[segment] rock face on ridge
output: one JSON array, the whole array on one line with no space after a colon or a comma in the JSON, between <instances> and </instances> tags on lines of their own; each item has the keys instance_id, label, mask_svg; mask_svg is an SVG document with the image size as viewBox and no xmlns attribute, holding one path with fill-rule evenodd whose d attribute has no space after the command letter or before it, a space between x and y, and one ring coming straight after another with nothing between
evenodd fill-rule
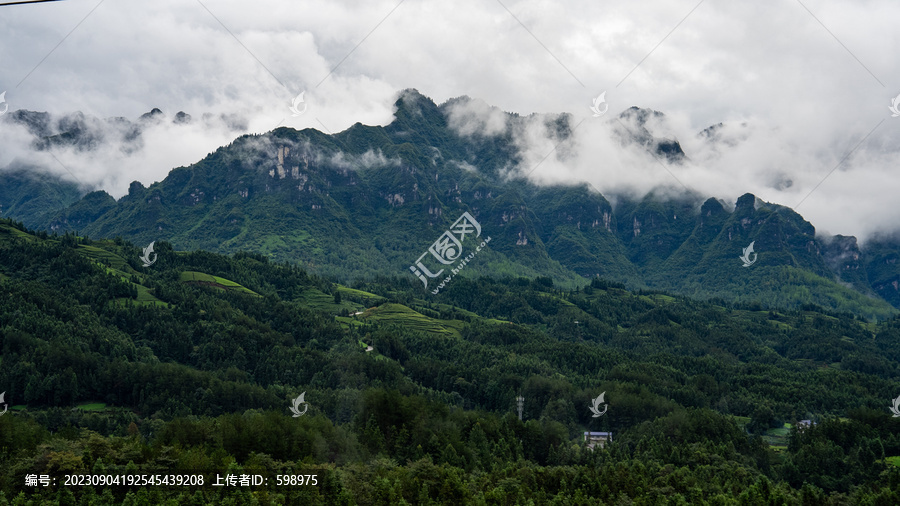
<instances>
[{"instance_id":1,"label":"rock face on ridge","mask_svg":"<svg viewBox=\"0 0 900 506\"><path fill-rule=\"evenodd\" d=\"M507 177L509 167L521 161L513 137L503 130L490 135L460 132L450 108L473 101L465 96L439 105L411 89L397 99L395 120L385 127L357 124L338 134L283 128L261 135L244 135L192 165L173 169L164 180L146 187L136 181L118 202L103 191L91 191L60 180L42 179L38 170L0 173L0 213L25 221L28 226L59 232L74 231L93 237L121 237L139 244L167 240L177 249L203 249L227 253L249 250L301 264L312 271L342 279L383 275L411 277L408 267L465 211L471 213L492 238L491 247L466 268L467 275L547 276L569 287L596 275L639 288L654 288L731 300L774 302L795 299L828 307L830 299L859 311L887 311L886 301L900 308L900 243L886 238L860 246L854 237L817 238L814 226L787 207L761 201L751 194L741 196L731 211L716 198L687 193L663 198L653 192L639 198L616 195L609 199L586 186L537 186L525 180ZM39 148L64 142L78 149L92 149L109 139L109 129L96 127L101 122L136 147L145 124L166 119L156 108L133 123L123 119L98 120L75 114L57 122L44 113L16 111L10 120L25 124ZM677 140L654 136L650 124L664 118L663 113L632 107L619 116L627 127L618 131L621 141L641 146L667 163L678 164L686 156ZM571 133L567 115L544 118L562 140ZM738 257L752 241L758 260L746 269ZM512 129L525 119L500 112ZM172 120L181 125L194 120L181 112Z\"/></svg>"}]
</instances>

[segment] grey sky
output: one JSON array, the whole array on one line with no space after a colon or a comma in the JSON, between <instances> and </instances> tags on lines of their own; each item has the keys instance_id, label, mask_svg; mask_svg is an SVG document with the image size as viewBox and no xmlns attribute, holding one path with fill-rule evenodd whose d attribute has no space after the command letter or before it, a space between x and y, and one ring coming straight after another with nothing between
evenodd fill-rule
<instances>
[{"instance_id":1,"label":"grey sky","mask_svg":"<svg viewBox=\"0 0 900 506\"><path fill-rule=\"evenodd\" d=\"M899 3L894 0L766 0L747 2L680 0L627 2L502 0L324 2L183 0L179 1L73 0L55 3L0 7L0 84L10 108L134 118L156 106L168 113L235 113L247 118L250 132L265 132L278 125L339 131L355 123L387 124L397 91L411 86L438 102L466 94L502 110L521 114L571 112L580 125L563 161L553 154L531 174L539 182L588 180L601 191L642 191L660 184L679 184L649 155L621 149L608 138L611 117L632 105L663 111L669 119L656 130L678 138L692 161L669 169L684 185L708 195L732 200L744 192L793 207L821 182L797 210L821 231L865 236L877 230L897 228L900 207L895 204L900 186L898 138L900 118L892 118L888 107L900 91ZM194 127L187 135L163 128L148 134L144 150L131 156L109 153L89 159L63 153L64 162L79 177L120 196L134 178L146 184L162 179L171 167L193 163L237 135L227 129ZM534 164L553 150L537 123L518 140ZM697 131L723 121L725 141L713 146L694 137ZM7 132L0 141L0 166L16 153L18 136ZM611 110L604 118L591 118L590 101L604 90ZM488 107L461 112L465 117L497 130ZM304 90L308 112L292 118L288 106ZM824 179L856 145L856 150L822 183Z\"/></svg>"}]
</instances>

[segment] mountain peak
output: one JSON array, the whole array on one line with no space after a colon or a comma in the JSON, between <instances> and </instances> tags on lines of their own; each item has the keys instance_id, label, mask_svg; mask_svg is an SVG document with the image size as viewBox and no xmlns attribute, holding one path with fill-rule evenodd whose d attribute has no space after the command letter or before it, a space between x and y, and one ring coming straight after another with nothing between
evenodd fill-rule
<instances>
[{"instance_id":1,"label":"mountain peak","mask_svg":"<svg viewBox=\"0 0 900 506\"><path fill-rule=\"evenodd\" d=\"M621 125L617 127L620 136L627 142L635 142L658 155L664 157L671 163L679 163L685 159L686 155L677 139L669 133L665 114L661 112L650 109L633 106L620 113L619 118L625 121L620 123L625 125L623 133ZM654 131L663 131L658 134Z\"/></svg>"},{"instance_id":2,"label":"mountain peak","mask_svg":"<svg viewBox=\"0 0 900 506\"><path fill-rule=\"evenodd\" d=\"M142 183L138 181L134 181L129 185L128 196L132 197L136 196L141 195L145 192L146 188L142 184Z\"/></svg>"},{"instance_id":3,"label":"mountain peak","mask_svg":"<svg viewBox=\"0 0 900 506\"><path fill-rule=\"evenodd\" d=\"M634 119L639 126L643 126L651 119L663 119L667 116L662 112L647 108L641 108L637 106L631 106L631 107L621 112L619 116L622 119Z\"/></svg>"},{"instance_id":4,"label":"mountain peak","mask_svg":"<svg viewBox=\"0 0 900 506\"><path fill-rule=\"evenodd\" d=\"M414 88L408 88L403 90L399 93L394 105L399 109L407 110L411 112L416 111L423 107L436 108L437 106L430 98L422 94Z\"/></svg>"},{"instance_id":5,"label":"mountain peak","mask_svg":"<svg viewBox=\"0 0 900 506\"><path fill-rule=\"evenodd\" d=\"M710 216L715 216L725 212L725 209L721 201L715 198L710 197L702 204L701 209L701 216L707 217Z\"/></svg>"},{"instance_id":6,"label":"mountain peak","mask_svg":"<svg viewBox=\"0 0 900 506\"><path fill-rule=\"evenodd\" d=\"M147 113L142 114L139 118L139 121L144 122L153 121L158 122L162 120L165 115L159 108L154 108Z\"/></svg>"},{"instance_id":7,"label":"mountain peak","mask_svg":"<svg viewBox=\"0 0 900 506\"><path fill-rule=\"evenodd\" d=\"M751 193L747 193L738 198L735 205L736 210L741 209L741 210L745 209L754 210L755 208L757 199L755 195Z\"/></svg>"},{"instance_id":8,"label":"mountain peak","mask_svg":"<svg viewBox=\"0 0 900 506\"><path fill-rule=\"evenodd\" d=\"M183 111L179 111L175 116L172 123L179 124L186 124L190 123L192 119L191 115L186 113ZM158 110L157 108L153 110Z\"/></svg>"}]
</instances>

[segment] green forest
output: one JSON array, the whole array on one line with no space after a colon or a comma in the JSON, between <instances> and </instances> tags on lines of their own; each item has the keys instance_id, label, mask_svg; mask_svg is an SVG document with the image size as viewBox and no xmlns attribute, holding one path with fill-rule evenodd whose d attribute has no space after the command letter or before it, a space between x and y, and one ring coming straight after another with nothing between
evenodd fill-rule
<instances>
[{"instance_id":1,"label":"green forest","mask_svg":"<svg viewBox=\"0 0 900 506\"><path fill-rule=\"evenodd\" d=\"M744 505L900 505L900 421L888 408L900 392L900 317L876 321L811 305L782 310L767 301L740 303L695 299L654 291L629 291L622 284L598 278L576 289L556 286L550 277L457 277L436 296L406 272L343 285L255 253L239 252L229 256L201 251L175 251L169 243L157 242L153 264L142 266L142 248L121 239L94 240L71 233L53 236L5 219L0 224L0 384L9 410L0 416L0 504L213 504ZM65 475L155 474L263 474L269 483L256 486L62 486ZM274 478L283 475L316 475L317 485L276 485ZM590 449L584 441L584 431L613 432L611 443ZM588 407L603 392L609 409L595 418ZM28 475L46 475L56 480L51 486L26 486ZM292 417L292 401L302 394L309 410ZM516 396L525 398L521 419L517 413Z\"/></svg>"}]
</instances>

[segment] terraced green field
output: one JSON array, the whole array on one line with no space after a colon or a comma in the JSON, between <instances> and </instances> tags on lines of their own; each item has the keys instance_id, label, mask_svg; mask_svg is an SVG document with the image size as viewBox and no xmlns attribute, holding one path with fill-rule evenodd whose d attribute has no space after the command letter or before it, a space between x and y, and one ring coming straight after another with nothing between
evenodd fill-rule
<instances>
[{"instance_id":1,"label":"terraced green field","mask_svg":"<svg viewBox=\"0 0 900 506\"><path fill-rule=\"evenodd\" d=\"M137 296L135 300L123 298L120 298L115 301L116 304L123 304L130 302L139 305L151 305L168 306L168 304L160 300L153 295L147 287L132 281L135 275L139 280L143 278L143 274L133 269L123 257L105 249L91 245L78 245L78 252L94 261L103 265L108 273L118 276L122 279L129 282L136 288Z\"/></svg>"},{"instance_id":2,"label":"terraced green field","mask_svg":"<svg viewBox=\"0 0 900 506\"><path fill-rule=\"evenodd\" d=\"M676 301L677 299L674 297L662 294L650 294L646 295L641 295L640 298L646 301L656 304L671 303Z\"/></svg>"},{"instance_id":3,"label":"terraced green field","mask_svg":"<svg viewBox=\"0 0 900 506\"><path fill-rule=\"evenodd\" d=\"M138 294L135 303L139 305L158 305L168 307L170 304L161 301L153 295L148 288L144 286L139 284L135 284Z\"/></svg>"},{"instance_id":4,"label":"terraced green field","mask_svg":"<svg viewBox=\"0 0 900 506\"><path fill-rule=\"evenodd\" d=\"M228 291L235 291L259 297L261 297L258 293L230 280L200 272L194 271L185 271L180 273L180 281L186 283L195 283L213 287L213 288Z\"/></svg>"},{"instance_id":5,"label":"terraced green field","mask_svg":"<svg viewBox=\"0 0 900 506\"><path fill-rule=\"evenodd\" d=\"M405 328L414 331L438 336L451 337L460 337L457 324L462 325L462 322L432 319L401 304L389 303L366 311L362 317L384 323L401 325Z\"/></svg>"},{"instance_id":6,"label":"terraced green field","mask_svg":"<svg viewBox=\"0 0 900 506\"><path fill-rule=\"evenodd\" d=\"M29 242L39 241L40 239L34 236L21 231L14 227L4 224L0 224L0 239L4 235L28 241Z\"/></svg>"},{"instance_id":7,"label":"terraced green field","mask_svg":"<svg viewBox=\"0 0 900 506\"><path fill-rule=\"evenodd\" d=\"M366 309L363 305L348 300L344 300L339 304L335 304L333 296L316 289L307 289L295 300L312 309L326 312L334 314L338 314L345 310L351 314Z\"/></svg>"},{"instance_id":8,"label":"terraced green field","mask_svg":"<svg viewBox=\"0 0 900 506\"><path fill-rule=\"evenodd\" d=\"M787 448L788 438L792 425L786 422L781 428L768 429L762 437L768 444L774 448L780 448L785 449Z\"/></svg>"},{"instance_id":9,"label":"terraced green field","mask_svg":"<svg viewBox=\"0 0 900 506\"><path fill-rule=\"evenodd\" d=\"M132 273L136 272L128 264L124 258L116 254L101 248L95 246L85 245L78 245L78 251L87 257L105 264L115 269L124 273Z\"/></svg>"},{"instance_id":10,"label":"terraced green field","mask_svg":"<svg viewBox=\"0 0 900 506\"><path fill-rule=\"evenodd\" d=\"M104 411L107 406L105 403L90 403L88 404L79 405L74 408L83 411Z\"/></svg>"},{"instance_id":11,"label":"terraced green field","mask_svg":"<svg viewBox=\"0 0 900 506\"><path fill-rule=\"evenodd\" d=\"M365 306L370 307L374 305L378 305L383 303L387 300L381 296L368 292L342 286L338 286L337 290L341 293L342 297L351 299L357 301L361 301Z\"/></svg>"}]
</instances>

